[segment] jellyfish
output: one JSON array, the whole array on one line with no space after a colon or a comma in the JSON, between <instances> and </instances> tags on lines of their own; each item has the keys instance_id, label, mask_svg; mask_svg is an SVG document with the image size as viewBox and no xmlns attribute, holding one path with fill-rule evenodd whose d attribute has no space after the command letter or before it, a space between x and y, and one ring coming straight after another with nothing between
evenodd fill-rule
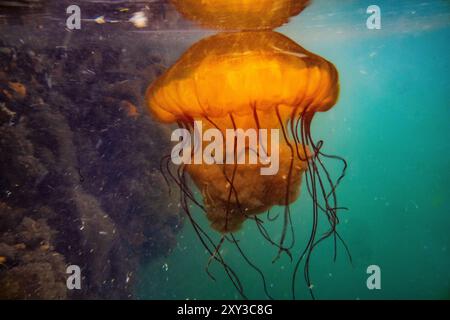
<instances>
[{"instance_id":1,"label":"jellyfish","mask_svg":"<svg viewBox=\"0 0 450 320\"><path fill-rule=\"evenodd\" d=\"M236 142L232 150L219 142L219 153L223 160L217 163L183 164L174 172L169 169L170 155L165 156L162 168L178 185L182 191L181 203L203 244L211 255L210 260L219 261L238 290L244 296L242 287L235 274L220 255L220 246L229 237L250 265L264 278L261 272L243 253L233 234L242 227L245 221L254 221L265 239L278 248L276 259L284 252L292 259L291 250L295 243L290 205L298 199L303 175L313 204L313 224L309 240L305 249L297 258L293 280L293 296L295 297L295 277L301 261L306 259L305 276L307 284L311 285L308 266L311 253L315 246L330 236L342 240L336 229L338 222L336 189L345 173L346 163L342 158L325 154L322 149L323 141L315 142L311 135L311 124L315 113L327 111L335 105L339 94L339 83L338 72L332 63L319 56L308 51L284 35L273 31L248 31L244 32L220 33L202 40L195 44L165 73L147 88L146 99L149 110L158 121L169 124L174 123L196 135L196 122L200 121L205 129L213 129L225 135L227 130L244 130L253 129L259 133L263 128L270 132L280 132L276 147L263 141L269 141L275 134L267 133L267 140L257 139L257 148L251 148L247 144L238 149ZM227 163L225 159L230 151L235 158L241 153L248 159L253 152L259 158L279 152L279 169L274 175L261 175L263 161L256 163ZM260 214L269 212L275 205L284 207L281 237L277 242L272 239L265 228ZM206 215L212 228L222 235L217 245L198 224L190 211L190 203L195 203ZM333 179L326 168L323 158L343 160L344 164L342 173L337 179ZM317 236L318 215L323 212L331 227L322 237ZM198 200L187 181L188 175L201 194L202 199Z\"/></svg>"},{"instance_id":2,"label":"jellyfish","mask_svg":"<svg viewBox=\"0 0 450 320\"><path fill-rule=\"evenodd\" d=\"M204 0L200 1L196 0L171 0L175 7L186 17L199 23L203 26L217 29L228 30L251 30L272 29L280 26L288 21L290 17L296 16L308 6L310 0Z\"/></svg>"}]
</instances>

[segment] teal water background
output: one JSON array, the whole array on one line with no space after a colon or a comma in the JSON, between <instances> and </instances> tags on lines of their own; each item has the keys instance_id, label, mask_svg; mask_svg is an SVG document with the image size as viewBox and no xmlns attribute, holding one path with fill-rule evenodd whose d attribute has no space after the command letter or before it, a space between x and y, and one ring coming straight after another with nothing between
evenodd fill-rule
<instances>
[{"instance_id":1,"label":"teal water background","mask_svg":"<svg viewBox=\"0 0 450 320\"><path fill-rule=\"evenodd\" d=\"M312 131L314 137L325 141L325 151L342 156L350 163L347 175L338 190L340 203L350 209L340 213L339 231L349 246L353 257L353 264L349 263L342 245L338 250L338 259L333 263L333 243L331 239L314 250L311 263L311 274L314 292L317 299L450 299L450 203L450 143L449 136L450 114L450 1L358 1L316 0L308 9L279 30L307 49L324 57L335 64L340 73L341 93L338 104L330 111L316 117ZM142 267L139 277L138 296L143 299L236 299L241 298L219 265L213 263L211 270L217 281L212 281L205 272L208 256L187 220L178 237L178 243L171 254ZM292 265L285 255L277 263L271 264L278 251L264 240L253 223L249 222L235 235L250 259L264 271L271 295L277 299L291 299ZM221 254L238 274L250 299L266 299L259 275L242 259L231 243L227 243ZM301 198L291 207L297 239L296 256L303 249L311 227L311 199L303 187ZM382 30L366 29L366 8L373 3L379 5L382 11ZM382 290L368 290L366 284L368 265L378 265L381 269ZM297 282L297 298L310 299L301 268ZM280 235L281 222L267 222L266 227L275 238ZM208 224L197 209L195 216L206 229ZM331 171L338 175L341 165L330 162Z\"/></svg>"}]
</instances>

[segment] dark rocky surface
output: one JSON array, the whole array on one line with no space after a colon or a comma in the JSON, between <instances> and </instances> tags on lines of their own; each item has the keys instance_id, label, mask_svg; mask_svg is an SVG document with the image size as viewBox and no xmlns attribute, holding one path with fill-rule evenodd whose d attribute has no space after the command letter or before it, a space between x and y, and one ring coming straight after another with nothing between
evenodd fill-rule
<instances>
[{"instance_id":1,"label":"dark rocky surface","mask_svg":"<svg viewBox=\"0 0 450 320\"><path fill-rule=\"evenodd\" d=\"M100 33L88 30L84 33L74 34L62 29L56 33L51 27L41 26L39 19L31 22L16 12L16 20L23 29L9 23L1 25L0 48L0 299L133 298L136 271L141 263L167 253L175 243L175 235L181 224L176 188L169 194L167 185L159 171L160 157L170 152L169 130L153 121L145 109L143 98L147 85L165 69L164 54L153 42L144 43L132 40L129 36L104 26ZM66 290L66 267L71 264L80 265L83 277L81 290ZM162 17L158 21L168 21L163 9L152 9L155 16ZM55 6L46 8L36 10L53 10Z\"/></svg>"}]
</instances>

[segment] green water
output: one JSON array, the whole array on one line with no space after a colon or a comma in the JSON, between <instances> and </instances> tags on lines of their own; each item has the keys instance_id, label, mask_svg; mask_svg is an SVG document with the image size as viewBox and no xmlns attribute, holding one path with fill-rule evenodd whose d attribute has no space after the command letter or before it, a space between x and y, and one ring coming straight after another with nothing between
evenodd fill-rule
<instances>
[{"instance_id":1,"label":"green water","mask_svg":"<svg viewBox=\"0 0 450 320\"><path fill-rule=\"evenodd\" d=\"M306 48L332 61L340 72L341 92L339 102L330 112L318 115L312 129L314 137L325 141L325 151L342 156L350 163L347 175L338 190L340 204L350 209L341 212L339 230L351 250L353 265L347 260L343 246L339 246L337 261L333 262L333 240L326 241L314 251L310 267L314 293L318 299L450 299L450 206L447 201L450 197L450 145L448 132L450 123L450 1L377 1L382 11L382 30L369 30L365 28L367 1L317 1L301 15L279 30ZM239 295L218 263L210 265L216 281L212 281L205 272L208 256L196 236L190 223L186 222L178 237L178 244L171 254L141 267L138 295L143 299L240 299ZM271 296L277 299L291 299L291 280L293 265L285 255L276 263L271 264L278 250L264 240L252 222L247 222L236 237L249 258L264 271ZM242 258L231 243L226 243L222 253L242 281L246 295L252 299L266 299L260 277ZM311 228L311 199L303 187L301 196L292 208L296 238L295 257L303 250ZM381 267L381 290L368 290L366 269L370 264ZM301 268L296 286L298 299L310 299ZM269 222L263 216L267 228L274 238L280 237L281 221ZM208 230L208 225L201 212L194 210L195 217ZM339 174L340 164L331 162L329 166L334 175Z\"/></svg>"}]
</instances>

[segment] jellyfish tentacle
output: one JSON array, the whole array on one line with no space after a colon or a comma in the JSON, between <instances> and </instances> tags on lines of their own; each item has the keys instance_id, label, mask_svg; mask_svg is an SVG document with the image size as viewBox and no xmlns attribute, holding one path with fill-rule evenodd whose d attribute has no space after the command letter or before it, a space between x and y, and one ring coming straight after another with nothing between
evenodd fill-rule
<instances>
[{"instance_id":1,"label":"jellyfish tentacle","mask_svg":"<svg viewBox=\"0 0 450 320\"><path fill-rule=\"evenodd\" d=\"M304 274L305 280L308 286L311 297L314 299L314 295L312 291L309 270L309 258L312 252L311 248L315 240L317 228L318 212L318 205L316 189L315 182L315 177L316 171L313 170L313 164L314 159L308 159L307 163L308 169L305 176L306 183L312 199L313 222L311 231L309 239L303 251L299 256L295 265L292 278L291 285L292 296L295 301L296 297L295 287L298 270L303 259L306 257L306 260L304 270ZM307 108L304 109L300 117L302 124L300 127L300 133L301 135L299 141L301 142L301 146L305 155L307 154L306 148L307 140L305 134L304 115L306 112Z\"/></svg>"},{"instance_id":2,"label":"jellyfish tentacle","mask_svg":"<svg viewBox=\"0 0 450 320\"><path fill-rule=\"evenodd\" d=\"M260 146L263 150L266 156L267 154L268 156L268 152L264 144L260 144L260 133L261 127L260 123L259 118L256 107L256 103L255 103L250 107L252 107L253 115L255 122L257 131L257 140L258 146ZM262 157L261 156L259 152L259 148L258 147L257 152L258 158Z\"/></svg>"},{"instance_id":3,"label":"jellyfish tentacle","mask_svg":"<svg viewBox=\"0 0 450 320\"><path fill-rule=\"evenodd\" d=\"M225 167L224 168L224 172L226 179L228 182L230 186L226 208L226 213L225 230L228 230L228 222L230 211L231 198L233 193L235 194L236 203L238 200L238 195L237 191L234 186L234 182L237 170L237 137L238 136L234 135L233 151L234 161L232 175L230 180L226 174ZM233 116L230 112L229 116L233 126L235 133L237 129L235 121Z\"/></svg>"},{"instance_id":4,"label":"jellyfish tentacle","mask_svg":"<svg viewBox=\"0 0 450 320\"><path fill-rule=\"evenodd\" d=\"M237 206L243 215L244 214L248 219L248 217L242 209L241 205L239 201L238 193L234 185L233 181L229 179L227 174L226 173L225 168L224 166L222 171L224 176L224 177L229 185L230 185L230 189L234 194ZM213 121L207 116L205 116L205 119L209 122L217 129L220 131L220 127ZM236 151L236 142L236 141L234 141L234 146ZM233 173L235 174L234 169L238 169L235 166L233 169ZM235 150L234 153L236 156L236 152ZM229 202L231 199L230 197ZM230 117L232 117L231 114ZM236 160L235 163L236 165Z\"/></svg>"},{"instance_id":5,"label":"jellyfish tentacle","mask_svg":"<svg viewBox=\"0 0 450 320\"><path fill-rule=\"evenodd\" d=\"M205 269L209 277L215 281L215 278L209 271L210 264L215 260L219 262L225 270L233 284L244 298L247 299L243 291L242 285L234 272L224 261L220 253L220 249L226 237L225 235L222 236L218 245L214 245L213 242L206 233L195 221L189 211L188 205L183 205L185 211L189 212L188 215L191 223L194 227L194 229L210 256L208 263ZM243 252L238 244L238 240L232 235L233 242L241 254L245 261L261 275L267 296L271 299L273 299L268 292L265 277L261 270L253 264ZM206 212L203 206L196 202L187 186L183 183L181 184L185 199L183 203L187 203L187 198L197 204L200 208ZM211 250L203 238L205 235L214 248L214 250ZM236 192L234 185L234 175L231 180L227 177L234 192ZM184 176L184 167L180 167L179 171L183 173L178 177ZM236 194L236 199L238 203L237 192ZM231 201L230 197L229 201Z\"/></svg>"},{"instance_id":6,"label":"jellyfish tentacle","mask_svg":"<svg viewBox=\"0 0 450 320\"><path fill-rule=\"evenodd\" d=\"M282 129L283 136L291 152L291 156L289 168L286 185L285 205L283 226L282 235L280 241L280 247L283 247L284 241L285 241L288 224L291 226L292 238L292 244L287 248L291 249L294 246L295 242L294 230L293 229L290 217L290 191L292 175L294 160L294 151L292 145L289 140L282 120L280 115L279 106L276 106L275 110L280 125ZM279 250L278 254L274 260L274 261L279 260L281 253L285 250Z\"/></svg>"},{"instance_id":7,"label":"jellyfish tentacle","mask_svg":"<svg viewBox=\"0 0 450 320\"><path fill-rule=\"evenodd\" d=\"M262 280L263 284L264 291L267 297L271 300L273 300L273 298L270 294L268 290L267 285L266 279L263 272L253 263L249 260L249 259L245 254L242 249L236 241L234 243L241 255L248 264L251 267L259 274ZM232 239L234 239L234 236L232 232L231 235Z\"/></svg>"},{"instance_id":8,"label":"jellyfish tentacle","mask_svg":"<svg viewBox=\"0 0 450 320\"><path fill-rule=\"evenodd\" d=\"M339 232L335 232L335 234L338 239L344 247L345 250L350 263L353 267L353 260L352 255L347 243L346 243L342 237Z\"/></svg>"},{"instance_id":9,"label":"jellyfish tentacle","mask_svg":"<svg viewBox=\"0 0 450 320\"><path fill-rule=\"evenodd\" d=\"M262 220L255 216L254 219L256 223L258 230L265 240L269 242L270 244L274 246L280 250L284 250L292 262L293 258L290 249L286 248L280 247L279 243L276 243L270 236L266 228L264 227L263 222Z\"/></svg>"},{"instance_id":10,"label":"jellyfish tentacle","mask_svg":"<svg viewBox=\"0 0 450 320\"><path fill-rule=\"evenodd\" d=\"M292 261L292 255L289 249L293 247L293 243L290 248L288 247L283 247L283 243L277 244L272 240L263 226L257 221L259 220L255 220L257 224L258 229L264 238L279 249L279 252L273 261L274 263L277 259L281 251L285 251ZM258 137L258 143L260 142L259 138L259 134L261 127L257 110L256 109L255 103L253 103L252 106L253 115L257 129ZM272 220L269 214L270 210L268 210L268 212L267 217L269 221L273 221L278 218L279 214ZM264 145L261 145L261 146L266 155L269 152L266 150ZM294 233L292 225L292 221L290 221L292 234ZM259 148L258 150L258 157L262 156L259 153ZM289 193L289 191L286 192ZM289 217L290 219L290 214Z\"/></svg>"},{"instance_id":11,"label":"jellyfish tentacle","mask_svg":"<svg viewBox=\"0 0 450 320\"><path fill-rule=\"evenodd\" d=\"M249 214L248 216L243 209L239 200L238 192L237 191L234 185L234 179L237 169L237 163L236 159L237 153L237 149L236 151L237 145L236 138L235 136L234 147L234 157L235 155L234 164L232 178L230 179L226 173L224 165L222 170L224 177L229 185L230 187L230 192L233 192L234 194L235 199L237 207L242 215L246 217L247 218L249 218ZM220 127L209 117L205 115L205 119L209 122L217 129L220 131ZM230 114L230 118L233 124L234 130L236 130L236 126L235 124L234 117ZM227 206L228 206L231 200L230 194L229 196Z\"/></svg>"},{"instance_id":12,"label":"jellyfish tentacle","mask_svg":"<svg viewBox=\"0 0 450 320\"><path fill-rule=\"evenodd\" d=\"M327 157L343 161L344 165L343 170L341 174L338 178L336 183L333 183L330 177L329 173L327 169L321 160L320 155L324 154L320 150L317 154L317 159L319 163L322 167L326 175L330 185L331 190L324 198L328 207L328 197L332 196L333 203L333 207L326 208L331 212L332 216L331 215L332 221L330 221L334 238L335 244L335 255L334 259L336 259L336 238L343 244L349 258L350 262L352 261L350 252L347 245L340 235L339 237L336 230L336 227L339 222L337 214L338 207L337 204L337 197L335 191L341 180L344 178L347 167L347 162L343 158L336 156L331 156L327 155ZM308 135L308 139L313 146L314 142L311 136L311 132L309 130ZM313 114L307 120L310 124L312 120Z\"/></svg>"},{"instance_id":13,"label":"jellyfish tentacle","mask_svg":"<svg viewBox=\"0 0 450 320\"><path fill-rule=\"evenodd\" d=\"M241 241L237 239L231 239L225 234L223 234L224 237L226 241L228 241L230 243L234 244L235 240L237 242Z\"/></svg>"},{"instance_id":14,"label":"jellyfish tentacle","mask_svg":"<svg viewBox=\"0 0 450 320\"><path fill-rule=\"evenodd\" d=\"M180 197L181 195L180 203L181 207L188 217L200 241L208 253L212 254L213 251L210 249L206 242L207 241L215 248L217 248L213 241L209 236L198 224L193 217L190 212L188 203L188 199L192 201L193 197L187 184L185 180L185 170L184 166L180 166L178 172L178 178L171 174L171 178L179 185L181 192ZM237 275L234 270L230 268L219 253L213 258L221 264L230 280L243 298L247 300L247 298L243 290L243 287ZM206 210L200 205L196 201L196 205L204 211ZM206 240L203 238L204 236Z\"/></svg>"},{"instance_id":15,"label":"jellyfish tentacle","mask_svg":"<svg viewBox=\"0 0 450 320\"><path fill-rule=\"evenodd\" d=\"M271 31L249 32L220 34L201 41L186 52L174 66L150 86L147 93L149 107L161 122L172 123L178 121L192 133L198 134L194 119L206 119L210 116L221 125L221 133L229 126L230 118L236 130L235 114L237 123L258 129L257 139L262 145L260 127L283 128L283 145L282 172L273 179L257 176L258 166L241 166L236 160L241 147L234 144L234 167L230 164L219 164L210 170L203 170L202 166L187 165L187 171L194 182L202 191L203 201L197 201L198 194L192 192L185 179L184 168L174 172L167 158L162 161L161 168L165 179L175 178L184 198L181 205L190 217L195 230L203 241L211 255L206 268L208 274L210 264L216 260L220 263L238 291L244 294L242 285L219 253L226 240L234 245L240 246L235 238L228 239L227 235L237 229L247 219L253 219L263 238L278 248L277 260L284 251L291 257L290 250L296 245L291 204L304 170L307 191L312 199L312 224L307 245L299 250L293 277L292 291L295 299L295 278L300 267L304 262L303 275L313 297L310 268L312 253L325 239L332 237L334 244L334 257L336 261L338 245L342 242L351 260L348 248L337 230L341 210L346 209L339 206L336 191L346 173L348 163L340 157L325 154L323 140L314 141L311 132L311 123L316 112L327 111L336 102L339 87L337 71L333 65L324 59L307 51L286 37ZM284 205L284 211L272 219L283 217L281 235L274 241L262 221L256 215L275 205ZM190 212L192 205L198 206L212 223L212 227L223 235L219 242L196 223ZM344 163L338 179L328 171L328 161L339 160ZM270 184L278 183L282 184L287 175L286 186L272 194L268 193ZM245 180L254 178L263 184L253 190L245 184ZM271 150L269 145L255 150L258 157ZM318 227L325 218L326 231L319 234ZM261 80L258 75L259 69L269 75ZM290 84L279 92L276 88L284 86L284 78ZM290 148L291 153L290 164L287 159ZM198 152L198 143L192 152ZM266 220L272 221L269 212ZM240 79L246 79L240 87ZM296 84L296 78L302 81ZM286 110L291 110L290 117Z\"/></svg>"},{"instance_id":16,"label":"jellyfish tentacle","mask_svg":"<svg viewBox=\"0 0 450 320\"><path fill-rule=\"evenodd\" d=\"M237 191L234 185L234 181L237 168L237 143L235 135L234 148L234 155L235 159L234 164L233 173L231 178L224 172L225 177L230 185L230 191L228 197L228 206L231 201L231 195L233 191L235 198L242 215L243 214L248 218L254 219L257 225L258 229L265 239L271 243L276 245L280 250L285 251L292 261L292 255L289 250L289 248L284 248L274 242L270 237L265 229L262 225L260 220L256 217L250 217L246 215L244 211L240 205L238 196ZM261 277L263 282L265 293L270 299L273 299L269 293L267 287L267 285L264 274L256 265L252 263L249 259L244 253L238 244L233 234L230 234L233 240L236 247L244 259ZM229 114L230 119L234 130L237 130L236 122L232 114ZM208 117L205 118L217 128L219 127ZM229 208L227 205L227 214L229 214ZM228 216L225 220L228 221ZM227 230L227 225L225 229ZM259 120L258 123L259 126Z\"/></svg>"},{"instance_id":17,"label":"jellyfish tentacle","mask_svg":"<svg viewBox=\"0 0 450 320\"><path fill-rule=\"evenodd\" d=\"M190 222L193 227L196 234L206 251L212 256L213 251L207 244L208 241L214 248L217 248L210 236L207 234L195 220L190 212L188 202L188 197L186 197L186 193L182 192L181 203L183 210L186 214ZM244 299L248 299L245 294L244 289L240 280L236 273L225 261L219 251L218 251L214 258L214 260L218 261L223 268L233 285L242 297ZM187 186L185 175L186 177L184 166L183 167L180 178L180 183L185 186Z\"/></svg>"},{"instance_id":18,"label":"jellyfish tentacle","mask_svg":"<svg viewBox=\"0 0 450 320\"><path fill-rule=\"evenodd\" d=\"M295 124L296 133L300 124L301 137L294 133L294 141L301 141L304 146L309 144L312 148L314 153L312 158L308 160L308 171L306 175L306 180L307 188L313 200L313 226L311 231L310 238L304 250L300 255L294 268L292 283L292 295L295 300L295 289L296 277L301 261L305 258L304 276L305 280L309 287L310 296L314 299L314 294L311 287L310 268L311 256L314 249L323 241L331 236L334 238L335 254L334 259L336 259L336 241L338 240L342 242L351 262L351 255L347 245L339 234L336 229L339 220L337 215L337 211L344 208L337 207L337 199L335 191L339 183L345 175L345 171L347 167L346 161L342 157L325 155L322 151L323 141L315 143L311 135L311 123L315 112L309 112L306 107ZM332 159L343 160L344 164L343 170L337 180L337 182L333 182L327 169L320 157L321 155ZM318 210L324 211L330 223L330 230L316 241L316 236L318 220ZM325 174L326 178L331 190L327 192L320 173L319 166ZM318 202L317 187L321 188L320 189L324 206Z\"/></svg>"},{"instance_id":19,"label":"jellyfish tentacle","mask_svg":"<svg viewBox=\"0 0 450 320\"><path fill-rule=\"evenodd\" d=\"M161 158L159 166L159 170L162 176L165 181L168 188L168 193L170 197L172 193L172 191L171 185L168 178L164 172L164 166L166 166L168 165L164 163L169 163L171 158L171 155L166 155Z\"/></svg>"},{"instance_id":20,"label":"jellyfish tentacle","mask_svg":"<svg viewBox=\"0 0 450 320\"><path fill-rule=\"evenodd\" d=\"M312 145L314 153L312 158L308 160L310 182L313 193L312 197L313 199L313 224L310 241L308 243L305 256L304 278L308 286L309 292L312 298L315 299L311 284L310 269L310 264L312 252L315 247L316 237L318 225L318 217L319 204L317 192L317 183L322 187L320 174L316 165L317 155L317 151ZM310 133L310 129L312 117L309 116L308 109L306 107L302 120L301 130L302 132L302 141L303 145L311 145ZM324 211L327 216L329 215L327 205L326 203ZM332 229L334 230L335 226L333 224Z\"/></svg>"},{"instance_id":21,"label":"jellyfish tentacle","mask_svg":"<svg viewBox=\"0 0 450 320\"><path fill-rule=\"evenodd\" d=\"M275 217L271 218L270 214L271 212L270 208L267 212L266 219L271 222L276 221L278 218L280 214L281 213L277 213Z\"/></svg>"},{"instance_id":22,"label":"jellyfish tentacle","mask_svg":"<svg viewBox=\"0 0 450 320\"><path fill-rule=\"evenodd\" d=\"M207 264L205 268L206 273L215 281L216 280L209 271L210 266L212 262L216 257L216 256L224 242L225 238L226 237L222 235L221 239L215 249L211 256L209 258Z\"/></svg>"}]
</instances>

